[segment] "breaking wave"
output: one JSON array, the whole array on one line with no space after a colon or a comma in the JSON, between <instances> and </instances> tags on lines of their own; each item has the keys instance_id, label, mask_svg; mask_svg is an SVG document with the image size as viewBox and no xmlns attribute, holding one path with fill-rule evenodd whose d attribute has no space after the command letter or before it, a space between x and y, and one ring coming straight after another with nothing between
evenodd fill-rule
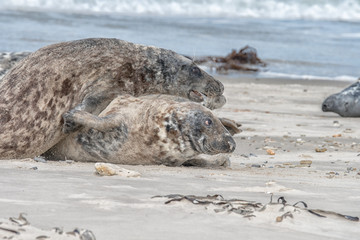
<instances>
[{"instance_id":1,"label":"breaking wave","mask_svg":"<svg viewBox=\"0 0 360 240\"><path fill-rule=\"evenodd\" d=\"M301 19L343 21L360 21L360 0L319 0L315 1L311 0L263 0L259 1L249 0L1 0L0 5L1 9L29 11L55 11L80 12L89 14L96 13L132 14L141 15L157 15L170 16L175 15L195 17L243 17L260 18L283 19Z\"/></svg>"}]
</instances>

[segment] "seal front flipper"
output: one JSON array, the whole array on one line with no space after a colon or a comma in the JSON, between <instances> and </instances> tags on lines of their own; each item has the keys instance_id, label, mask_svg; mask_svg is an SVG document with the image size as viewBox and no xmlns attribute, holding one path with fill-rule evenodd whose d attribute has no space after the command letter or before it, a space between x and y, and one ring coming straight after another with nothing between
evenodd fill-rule
<instances>
[{"instance_id":1,"label":"seal front flipper","mask_svg":"<svg viewBox=\"0 0 360 240\"><path fill-rule=\"evenodd\" d=\"M63 133L67 134L79 130L81 126L78 124L76 122L74 118L74 111L71 111L67 112L62 115L63 119L63 125L62 129Z\"/></svg>"},{"instance_id":2,"label":"seal front flipper","mask_svg":"<svg viewBox=\"0 0 360 240\"><path fill-rule=\"evenodd\" d=\"M219 118L219 119L224 126L229 132L232 136L238 133L242 132L242 130L238 127L241 127L241 124L238 123L233 120L226 118Z\"/></svg>"},{"instance_id":3,"label":"seal front flipper","mask_svg":"<svg viewBox=\"0 0 360 240\"><path fill-rule=\"evenodd\" d=\"M226 168L231 166L231 162L228 154L224 154L210 155L201 154L195 158L185 161L182 165L182 166L189 167L196 167L215 168Z\"/></svg>"},{"instance_id":4,"label":"seal front flipper","mask_svg":"<svg viewBox=\"0 0 360 240\"><path fill-rule=\"evenodd\" d=\"M106 130L114 128L120 125L122 121L121 120L118 116L113 115L109 115L102 117L97 116L85 111L81 110L72 110L62 115L64 116L63 117L64 122L62 131L65 133L70 133L75 131L81 128L82 127L92 128L96 129L100 131L106 131Z\"/></svg>"}]
</instances>

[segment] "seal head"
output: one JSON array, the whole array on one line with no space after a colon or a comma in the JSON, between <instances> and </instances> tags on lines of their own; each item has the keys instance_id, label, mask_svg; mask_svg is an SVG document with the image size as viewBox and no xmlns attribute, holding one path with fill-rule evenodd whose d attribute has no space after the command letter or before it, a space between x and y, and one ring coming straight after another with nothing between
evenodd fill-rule
<instances>
[{"instance_id":1,"label":"seal head","mask_svg":"<svg viewBox=\"0 0 360 240\"><path fill-rule=\"evenodd\" d=\"M165 83L162 84L169 95L176 95L187 98L195 102L199 102L204 106L210 109L216 109L222 107L226 102L224 95L223 97L224 88L223 84L219 81L215 79L197 66L193 61L185 57L174 52L173 56L167 52L163 53L162 52L153 58L157 58L157 64L161 68L157 71L162 73Z\"/></svg>"},{"instance_id":2,"label":"seal head","mask_svg":"<svg viewBox=\"0 0 360 240\"><path fill-rule=\"evenodd\" d=\"M183 86L185 85L189 86L187 97L191 100L196 102L197 101L204 102L204 106L210 109L214 109L222 107L226 101L223 95L224 87L222 83L216 80L193 63L191 64L187 64L182 66L178 76L181 79L187 79L188 84L184 83L183 84L181 80L177 81ZM180 95L185 95L184 93Z\"/></svg>"},{"instance_id":3,"label":"seal head","mask_svg":"<svg viewBox=\"0 0 360 240\"><path fill-rule=\"evenodd\" d=\"M343 117L360 117L360 82L356 82L343 90L341 92L331 95L327 98L325 100L322 105L322 111L325 112L334 112L338 114Z\"/></svg>"},{"instance_id":4,"label":"seal head","mask_svg":"<svg viewBox=\"0 0 360 240\"><path fill-rule=\"evenodd\" d=\"M180 130L183 135L187 137L192 147L196 152L204 154L213 155L221 153L230 153L235 150L236 144L230 133L224 127L219 119L215 117L210 111L198 110L192 110L187 113L186 118L182 121L180 121L181 126Z\"/></svg>"}]
</instances>

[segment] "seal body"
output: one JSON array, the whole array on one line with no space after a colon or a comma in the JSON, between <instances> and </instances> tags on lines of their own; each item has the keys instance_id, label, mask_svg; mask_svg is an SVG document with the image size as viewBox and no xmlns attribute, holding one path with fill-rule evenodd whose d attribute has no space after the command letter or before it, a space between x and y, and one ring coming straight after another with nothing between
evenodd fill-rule
<instances>
[{"instance_id":1,"label":"seal body","mask_svg":"<svg viewBox=\"0 0 360 240\"><path fill-rule=\"evenodd\" d=\"M338 114L343 117L360 117L360 81L359 81L355 83L346 88L342 91L338 93L331 95L327 98L325 100L322 105L322 110L325 112L334 112Z\"/></svg>"},{"instance_id":2,"label":"seal body","mask_svg":"<svg viewBox=\"0 0 360 240\"><path fill-rule=\"evenodd\" d=\"M233 152L235 148L235 143L229 132L225 129L220 120L213 115L211 111L197 103L191 102L185 99L173 96L159 95L150 95L137 98L130 96L120 96L112 101L105 110L101 113L96 121L101 124L109 117L118 123L116 127L102 131L91 128L85 127L69 135L44 154L45 158L54 160L69 159L80 161L105 162L121 164L140 164L144 165L155 164L163 164L171 166L177 166L201 154L210 155Z\"/></svg>"},{"instance_id":3,"label":"seal body","mask_svg":"<svg viewBox=\"0 0 360 240\"><path fill-rule=\"evenodd\" d=\"M0 159L32 157L43 153L62 139L66 134L76 130L80 124L76 120L78 115L90 114L97 115L115 98L119 95L126 94L137 96L160 93L181 96L199 102L210 108L220 107L225 103L222 84L201 70L190 60L172 51L158 48L139 45L115 39L84 39L51 45L40 49L22 60L6 74L0 84ZM87 124L82 121L81 125Z\"/></svg>"}]
</instances>

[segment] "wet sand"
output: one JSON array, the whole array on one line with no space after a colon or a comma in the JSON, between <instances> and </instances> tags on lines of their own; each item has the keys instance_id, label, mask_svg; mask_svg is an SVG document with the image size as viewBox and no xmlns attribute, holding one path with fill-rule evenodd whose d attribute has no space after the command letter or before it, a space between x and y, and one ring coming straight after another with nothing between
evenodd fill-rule
<instances>
[{"instance_id":1,"label":"wet sand","mask_svg":"<svg viewBox=\"0 0 360 240\"><path fill-rule=\"evenodd\" d=\"M0 161L0 218L16 217L21 213L27 213L27 218L32 225L49 231L52 227L63 227L66 232L78 227L92 230L97 239L260 239L356 239L360 233L359 223L336 217L323 218L300 211L293 212L291 217L284 218L280 223L275 219L285 213L278 209L268 209L262 212L255 212L253 217L245 217L241 214L221 212L216 214L209 206L197 205L186 202L175 202L165 205L166 198L151 199L154 195L181 194L192 194L201 196L220 194L226 199L237 198L258 202L264 205L270 201L270 192L274 201L282 195L290 205L300 201L306 202L309 208L326 210L352 216L360 216L359 204L360 198L360 148L358 118L343 118L333 113L322 113L320 104L329 95L343 89L351 82L290 80L286 79L241 79L221 77L228 102L223 108L215 111L218 116L231 118L241 123L243 132L235 136L237 147L231 158L232 165L228 168L210 169L179 167L151 166L121 166L141 173L139 178L126 178L118 176L105 177L95 176L93 163L59 162L36 162L30 159Z\"/></svg>"}]
</instances>

